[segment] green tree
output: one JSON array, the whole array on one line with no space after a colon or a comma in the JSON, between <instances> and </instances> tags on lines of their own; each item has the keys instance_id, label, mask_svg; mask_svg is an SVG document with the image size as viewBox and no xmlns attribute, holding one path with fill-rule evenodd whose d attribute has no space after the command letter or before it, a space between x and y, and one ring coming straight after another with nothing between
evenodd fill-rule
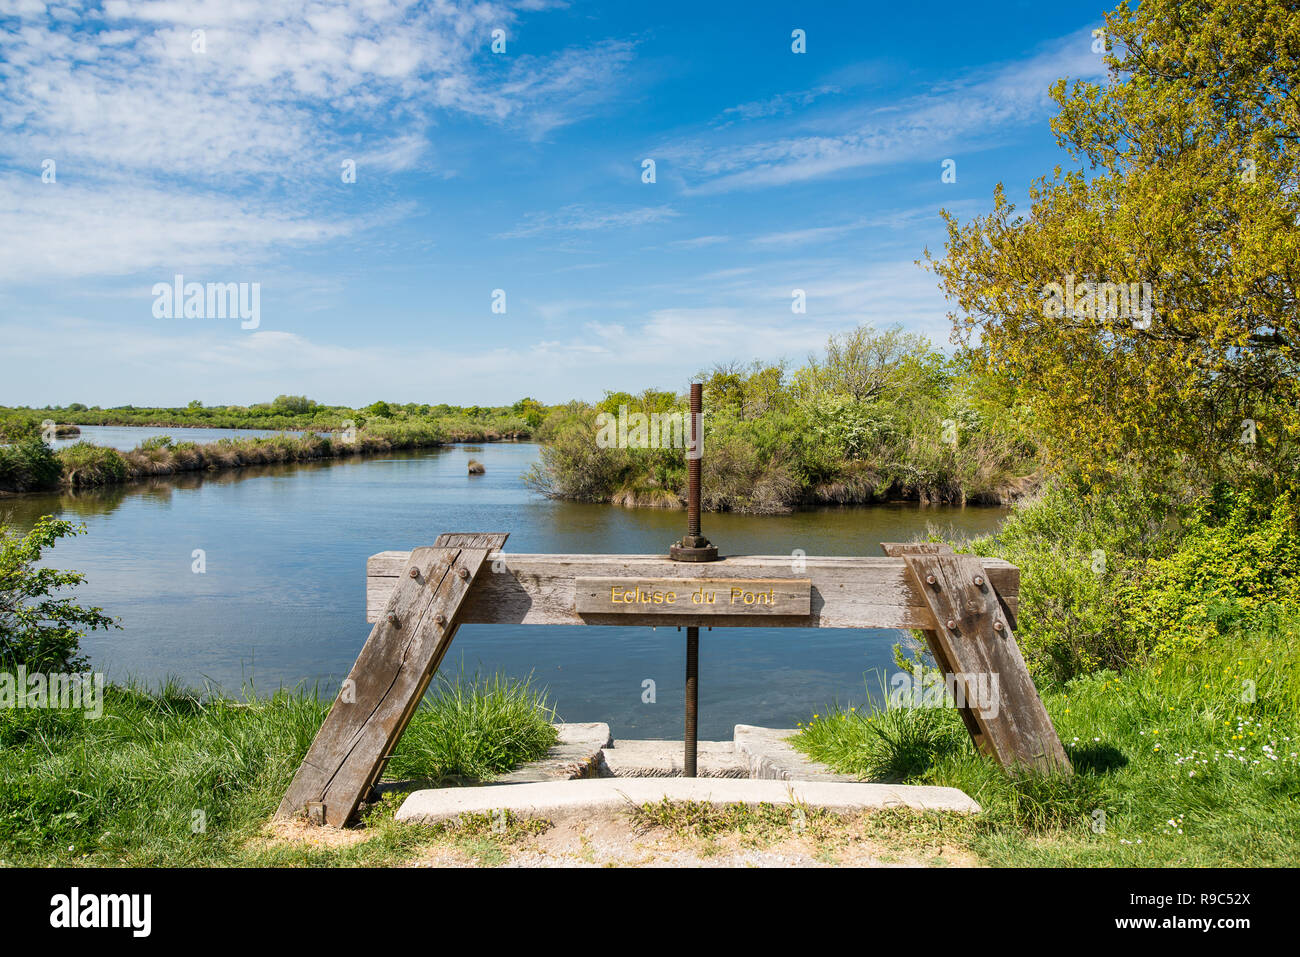
<instances>
[{"instance_id":1,"label":"green tree","mask_svg":"<svg viewBox=\"0 0 1300 957\"><path fill-rule=\"evenodd\" d=\"M97 607L86 608L74 603L71 597L55 595L58 591L81 584L86 578L79 572L37 567L43 550L53 547L59 539L85 532L84 526L45 516L25 535L12 534L7 526L0 526L0 668L13 668L21 664L34 671L83 671L87 663L79 653L79 640L87 631L121 627Z\"/></svg>"},{"instance_id":2,"label":"green tree","mask_svg":"<svg viewBox=\"0 0 1300 957\"><path fill-rule=\"evenodd\" d=\"M514 403L511 407L511 411L516 415L523 417L528 426L532 429L538 428L544 420L546 415L545 407L537 400L530 397L526 397Z\"/></svg>"},{"instance_id":3,"label":"green tree","mask_svg":"<svg viewBox=\"0 0 1300 957\"><path fill-rule=\"evenodd\" d=\"M897 395L908 378L909 369L934 351L925 336L905 332L897 325L878 331L869 325L862 325L853 330L828 337L824 358L809 355L808 364L796 375L796 389L805 399L824 394L845 395L857 402L867 402Z\"/></svg>"},{"instance_id":4,"label":"green tree","mask_svg":"<svg viewBox=\"0 0 1300 957\"><path fill-rule=\"evenodd\" d=\"M317 403L305 396L278 395L271 404L271 408L276 411L297 414L310 412L317 407Z\"/></svg>"},{"instance_id":5,"label":"green tree","mask_svg":"<svg viewBox=\"0 0 1300 957\"><path fill-rule=\"evenodd\" d=\"M1135 10L1125 3L1107 16L1109 83L1057 82L1050 92L1061 109L1052 126L1062 147L1082 168L1038 179L1030 189L1031 215L1017 215L998 184L992 213L962 226L949 214L946 257L929 261L960 310L951 314L958 336L976 349L985 364L1014 384L1014 399L1029 404L1051 454L1091 478L1104 478L1129 461L1157 475L1191 471L1206 480L1247 471L1294 483L1300 459L1300 320L1295 293L1300 274L1300 100L1300 19L1293 4L1250 0L1145 0ZM1152 309L1135 308L1131 293L1150 283Z\"/></svg>"}]
</instances>

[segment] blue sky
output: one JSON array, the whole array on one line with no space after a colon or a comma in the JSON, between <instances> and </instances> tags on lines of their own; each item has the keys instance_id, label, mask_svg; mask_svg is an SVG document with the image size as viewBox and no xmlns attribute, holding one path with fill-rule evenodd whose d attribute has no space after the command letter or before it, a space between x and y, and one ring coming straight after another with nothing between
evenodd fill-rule
<instances>
[{"instance_id":1,"label":"blue sky","mask_svg":"<svg viewBox=\"0 0 1300 957\"><path fill-rule=\"evenodd\" d=\"M1020 203L1030 180L1067 161L1050 132L1047 86L1059 76L1097 80L1104 71L1091 39L1106 6L1087 3L922 4L684 3L352 3L156 0L79 5L0 0L0 405L254 403L285 392L348 405L376 400L500 404L528 394L548 402L599 398L606 389L677 388L715 361L806 357L833 331L898 322L947 346L947 306L931 275L912 265L925 247L942 248L941 206L966 217L988 210L997 181ZM246 330L236 318L155 318L153 287L180 274L188 281L260 283L260 325ZM793 289L806 291L807 312L791 312ZM791 51L793 30L806 31L806 53ZM940 181L945 159L956 161L956 183ZM643 160L655 160L655 183L642 182ZM505 314L491 311L495 289L505 290ZM493 30L505 31L505 52L493 53ZM343 183L344 161L355 161L356 182Z\"/></svg>"}]
</instances>

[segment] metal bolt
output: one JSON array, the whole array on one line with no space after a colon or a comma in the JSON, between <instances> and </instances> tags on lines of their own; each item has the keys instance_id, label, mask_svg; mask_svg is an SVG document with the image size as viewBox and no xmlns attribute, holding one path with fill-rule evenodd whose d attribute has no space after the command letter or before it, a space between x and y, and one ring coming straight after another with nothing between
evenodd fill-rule
<instances>
[{"instance_id":1,"label":"metal bolt","mask_svg":"<svg viewBox=\"0 0 1300 957\"><path fill-rule=\"evenodd\" d=\"M445 625L446 620L445 616L441 613L435 613L434 620L436 625L441 626Z\"/></svg>"},{"instance_id":2,"label":"metal bolt","mask_svg":"<svg viewBox=\"0 0 1300 957\"><path fill-rule=\"evenodd\" d=\"M927 584L932 585L937 585L937 580L934 575L927 575L925 580Z\"/></svg>"},{"instance_id":3,"label":"metal bolt","mask_svg":"<svg viewBox=\"0 0 1300 957\"><path fill-rule=\"evenodd\" d=\"M390 625L396 628L401 628L401 623L397 616L392 613L388 613L386 620Z\"/></svg>"},{"instance_id":4,"label":"metal bolt","mask_svg":"<svg viewBox=\"0 0 1300 957\"><path fill-rule=\"evenodd\" d=\"M974 584L979 587L983 588L985 584L985 580L982 576L978 575L974 577Z\"/></svg>"},{"instance_id":5,"label":"metal bolt","mask_svg":"<svg viewBox=\"0 0 1300 957\"><path fill-rule=\"evenodd\" d=\"M467 568L462 566L458 569L457 573L462 580L468 580L470 576L470 572Z\"/></svg>"},{"instance_id":6,"label":"metal bolt","mask_svg":"<svg viewBox=\"0 0 1300 957\"><path fill-rule=\"evenodd\" d=\"M413 566L409 571L409 577L412 579L419 579L419 570Z\"/></svg>"},{"instance_id":7,"label":"metal bolt","mask_svg":"<svg viewBox=\"0 0 1300 957\"><path fill-rule=\"evenodd\" d=\"M993 626L995 631L1001 633L1004 629L1004 624L1000 621L996 621Z\"/></svg>"},{"instance_id":8,"label":"metal bolt","mask_svg":"<svg viewBox=\"0 0 1300 957\"><path fill-rule=\"evenodd\" d=\"M946 627L950 630L956 630L956 622L949 618L946 622Z\"/></svg>"}]
</instances>

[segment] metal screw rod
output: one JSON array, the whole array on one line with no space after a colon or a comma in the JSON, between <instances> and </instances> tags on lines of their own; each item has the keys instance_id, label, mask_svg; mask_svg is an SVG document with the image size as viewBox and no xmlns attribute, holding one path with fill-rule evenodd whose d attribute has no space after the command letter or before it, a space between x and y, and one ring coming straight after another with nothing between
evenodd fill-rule
<instances>
[{"instance_id":1,"label":"metal screw rod","mask_svg":"<svg viewBox=\"0 0 1300 957\"><path fill-rule=\"evenodd\" d=\"M697 735L698 713L698 665L699 631L698 627L688 627L686 645L685 723L684 734L685 741L683 777L692 778L697 777Z\"/></svg>"},{"instance_id":2,"label":"metal screw rod","mask_svg":"<svg viewBox=\"0 0 1300 957\"><path fill-rule=\"evenodd\" d=\"M691 383L690 388L689 406L690 412L690 430L691 454L688 459L688 537L695 538L701 535L700 511L701 473L700 441L701 437L699 433L702 422L702 383Z\"/></svg>"}]
</instances>

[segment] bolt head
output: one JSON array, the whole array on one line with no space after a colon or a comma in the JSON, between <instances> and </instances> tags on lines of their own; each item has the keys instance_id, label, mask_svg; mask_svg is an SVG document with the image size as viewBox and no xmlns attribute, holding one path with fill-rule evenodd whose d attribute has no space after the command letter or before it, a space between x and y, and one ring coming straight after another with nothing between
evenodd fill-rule
<instances>
[{"instance_id":1,"label":"bolt head","mask_svg":"<svg viewBox=\"0 0 1300 957\"><path fill-rule=\"evenodd\" d=\"M439 627L445 624L446 620L445 616L441 613L437 613L434 618L435 622Z\"/></svg>"},{"instance_id":2,"label":"bolt head","mask_svg":"<svg viewBox=\"0 0 1300 957\"><path fill-rule=\"evenodd\" d=\"M1004 631L1005 627L1001 621L996 621L993 626L995 631L1000 632Z\"/></svg>"},{"instance_id":3,"label":"bolt head","mask_svg":"<svg viewBox=\"0 0 1300 957\"><path fill-rule=\"evenodd\" d=\"M934 575L927 575L925 580L927 584L934 585L938 582Z\"/></svg>"},{"instance_id":4,"label":"bolt head","mask_svg":"<svg viewBox=\"0 0 1300 957\"><path fill-rule=\"evenodd\" d=\"M956 622L952 619L948 619L946 622L946 627L950 630L956 630Z\"/></svg>"},{"instance_id":5,"label":"bolt head","mask_svg":"<svg viewBox=\"0 0 1300 957\"><path fill-rule=\"evenodd\" d=\"M458 569L457 573L462 580L468 580L470 576L470 573L468 569L463 566Z\"/></svg>"},{"instance_id":6,"label":"bolt head","mask_svg":"<svg viewBox=\"0 0 1300 957\"><path fill-rule=\"evenodd\" d=\"M393 613L389 613L386 618L387 622L394 627L400 628L400 622L397 616Z\"/></svg>"},{"instance_id":7,"label":"bolt head","mask_svg":"<svg viewBox=\"0 0 1300 957\"><path fill-rule=\"evenodd\" d=\"M409 577L412 579L419 579L419 570L413 566L409 571Z\"/></svg>"},{"instance_id":8,"label":"bolt head","mask_svg":"<svg viewBox=\"0 0 1300 957\"><path fill-rule=\"evenodd\" d=\"M974 579L974 584L979 587L983 587L985 583L985 579L981 576L976 575Z\"/></svg>"}]
</instances>

